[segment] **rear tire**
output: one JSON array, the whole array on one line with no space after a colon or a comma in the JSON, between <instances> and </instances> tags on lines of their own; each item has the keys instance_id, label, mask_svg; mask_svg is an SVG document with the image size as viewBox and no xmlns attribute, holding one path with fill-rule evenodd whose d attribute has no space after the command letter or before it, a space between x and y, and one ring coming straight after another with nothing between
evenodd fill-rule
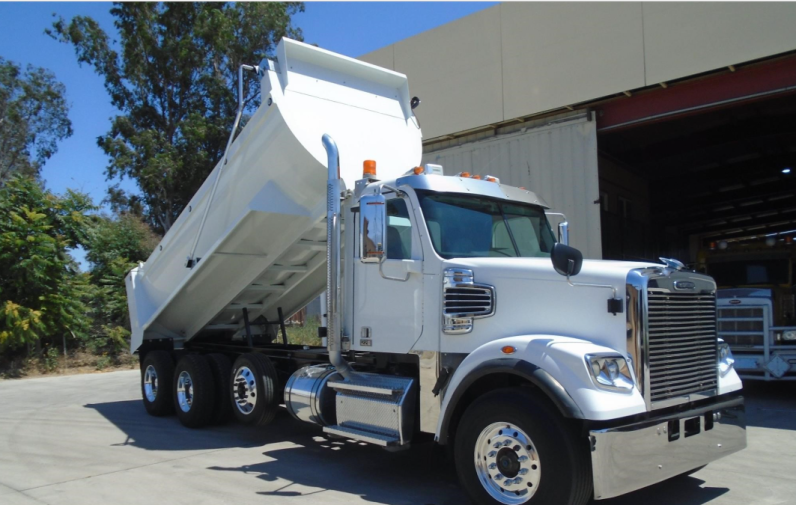
<instances>
[{"instance_id":1,"label":"rear tire","mask_svg":"<svg viewBox=\"0 0 796 505\"><path fill-rule=\"evenodd\" d=\"M539 505L584 505L592 496L592 484L588 441L578 435L576 427L563 418L545 399L532 392L517 388L495 390L477 399L467 408L456 431L454 444L457 473L461 484L475 503L481 505L516 505L520 504Z\"/></svg>"},{"instance_id":2,"label":"rear tire","mask_svg":"<svg viewBox=\"0 0 796 505\"><path fill-rule=\"evenodd\" d=\"M219 425L227 423L232 416L232 411L230 395L231 394L230 379L232 364L226 355L213 353L206 356L211 369L215 386L215 394L216 392L215 404L210 422L211 425Z\"/></svg>"},{"instance_id":3,"label":"rear tire","mask_svg":"<svg viewBox=\"0 0 796 505\"><path fill-rule=\"evenodd\" d=\"M169 353L165 351L152 351L147 353L141 367L141 386L143 402L146 410L149 415L161 417L174 413L172 381L174 373L174 364Z\"/></svg>"},{"instance_id":4,"label":"rear tire","mask_svg":"<svg viewBox=\"0 0 796 505\"><path fill-rule=\"evenodd\" d=\"M248 353L238 357L235 362L230 375L230 387L232 411L236 418L244 424L263 426L271 422L275 416L279 405L278 392L278 379L276 370L270 360L264 355L257 353Z\"/></svg>"},{"instance_id":5,"label":"rear tire","mask_svg":"<svg viewBox=\"0 0 796 505\"><path fill-rule=\"evenodd\" d=\"M216 394L212 371L207 359L200 355L186 355L178 363L174 372L174 405L176 414L183 425L190 428L199 428L208 424L212 418Z\"/></svg>"}]
</instances>

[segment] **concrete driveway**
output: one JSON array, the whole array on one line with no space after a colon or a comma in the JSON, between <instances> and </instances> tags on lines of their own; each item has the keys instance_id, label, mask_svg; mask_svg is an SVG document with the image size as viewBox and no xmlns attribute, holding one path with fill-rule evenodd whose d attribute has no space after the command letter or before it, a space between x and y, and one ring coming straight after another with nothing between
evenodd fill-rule
<instances>
[{"instance_id":1,"label":"concrete driveway","mask_svg":"<svg viewBox=\"0 0 796 505\"><path fill-rule=\"evenodd\" d=\"M259 430L234 424L218 428L195 430L184 429L174 417L156 418L147 416L140 401L138 371L0 382L0 505L36 504L117 505L126 504L322 504L379 503L395 505L456 505L468 503L443 452L426 443L403 452L389 453L378 448L350 442L330 442L320 437L320 428L293 421L284 411L272 425ZM796 384L753 384L747 388L748 429L749 449L714 463L691 477L660 484L617 499L598 502L603 505L796 504Z\"/></svg>"}]
</instances>

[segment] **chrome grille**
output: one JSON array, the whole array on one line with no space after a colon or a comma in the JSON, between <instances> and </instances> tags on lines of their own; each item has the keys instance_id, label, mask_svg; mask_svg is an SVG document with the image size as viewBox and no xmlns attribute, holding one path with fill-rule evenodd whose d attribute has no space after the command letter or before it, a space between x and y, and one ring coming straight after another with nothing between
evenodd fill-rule
<instances>
[{"instance_id":1,"label":"chrome grille","mask_svg":"<svg viewBox=\"0 0 796 505\"><path fill-rule=\"evenodd\" d=\"M477 286L467 287L458 286L460 287L446 287L444 294L444 314L448 316L462 317L469 316L484 316L493 314L493 290L489 287L481 287Z\"/></svg>"},{"instance_id":2,"label":"chrome grille","mask_svg":"<svg viewBox=\"0 0 796 505\"><path fill-rule=\"evenodd\" d=\"M650 401L655 402L674 397L717 389L717 360L716 303L715 294L691 293L673 293L667 290L648 289L647 294L648 320L648 346Z\"/></svg>"},{"instance_id":3,"label":"chrome grille","mask_svg":"<svg viewBox=\"0 0 796 505\"><path fill-rule=\"evenodd\" d=\"M725 308L723 307L718 309L718 336L732 346L763 346L766 332L765 317L765 312L763 307L739 307Z\"/></svg>"}]
</instances>

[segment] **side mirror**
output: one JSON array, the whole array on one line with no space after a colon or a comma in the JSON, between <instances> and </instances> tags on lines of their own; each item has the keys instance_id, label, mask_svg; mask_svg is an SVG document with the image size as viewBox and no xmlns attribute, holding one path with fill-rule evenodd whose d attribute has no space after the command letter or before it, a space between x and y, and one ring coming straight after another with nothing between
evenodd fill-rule
<instances>
[{"instance_id":1,"label":"side mirror","mask_svg":"<svg viewBox=\"0 0 796 505\"><path fill-rule=\"evenodd\" d=\"M561 243L555 243L551 252L551 260L557 273L568 277L577 275L581 270L583 259L582 253L577 249Z\"/></svg>"},{"instance_id":2,"label":"side mirror","mask_svg":"<svg viewBox=\"0 0 796 505\"><path fill-rule=\"evenodd\" d=\"M558 224L558 241L565 245L569 245L569 237L568 222L564 221Z\"/></svg>"},{"instance_id":3,"label":"side mirror","mask_svg":"<svg viewBox=\"0 0 796 505\"><path fill-rule=\"evenodd\" d=\"M387 247L386 241L387 237L386 200L383 195L365 195L360 200L360 226L359 230L360 236L360 260L364 263L380 263L384 260Z\"/></svg>"}]
</instances>

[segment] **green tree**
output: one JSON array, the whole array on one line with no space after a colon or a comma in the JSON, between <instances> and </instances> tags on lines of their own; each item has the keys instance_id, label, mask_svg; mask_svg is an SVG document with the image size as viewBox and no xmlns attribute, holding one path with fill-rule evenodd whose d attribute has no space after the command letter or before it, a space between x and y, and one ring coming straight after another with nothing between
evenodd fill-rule
<instances>
[{"instance_id":1,"label":"green tree","mask_svg":"<svg viewBox=\"0 0 796 505\"><path fill-rule=\"evenodd\" d=\"M19 66L0 57L0 187L16 172L37 177L44 162L57 151L57 142L72 135L71 123L67 116L69 108L65 98L65 87L55 79L54 74L42 68L36 68L29 65L24 73Z\"/></svg>"},{"instance_id":2,"label":"green tree","mask_svg":"<svg viewBox=\"0 0 796 505\"><path fill-rule=\"evenodd\" d=\"M118 352L126 346L129 335L129 321L125 282L125 276L139 261L145 261L160 239L140 217L130 214L120 214L114 219L106 217L97 217L89 233L85 244L86 258L91 265L92 291L92 308L93 322L85 345L93 352L104 350Z\"/></svg>"},{"instance_id":3,"label":"green tree","mask_svg":"<svg viewBox=\"0 0 796 505\"><path fill-rule=\"evenodd\" d=\"M68 250L86 242L90 218L86 214L96 209L87 195L68 190L65 196L57 196L45 190L33 178L14 175L0 191L0 306L0 350L19 347L26 344L40 344L42 340L59 343L65 335L84 336L89 325L87 300L90 295L88 276L80 273Z\"/></svg>"},{"instance_id":4,"label":"green tree","mask_svg":"<svg viewBox=\"0 0 796 505\"><path fill-rule=\"evenodd\" d=\"M168 229L221 157L237 107L236 73L240 63L256 64L271 54L283 35L302 40L301 30L292 26L291 17L304 9L303 3L257 3L237 2L230 3L116 3L111 11L119 34L119 53L96 21L89 17L75 17L69 22L59 18L48 33L55 38L73 45L79 62L90 64L103 78L112 103L123 113L113 119L110 131L97 142L111 159L105 173L109 179L129 177L136 181L141 191L145 219L160 232ZM258 106L258 82L246 82L244 98L249 113ZM112 204L124 209L132 201L116 186L111 191Z\"/></svg>"},{"instance_id":5,"label":"green tree","mask_svg":"<svg viewBox=\"0 0 796 505\"><path fill-rule=\"evenodd\" d=\"M103 216L97 217L89 231L85 246L87 260L90 264L90 269L93 281L98 282L114 273L114 263L121 259L127 264L133 265L146 260L160 239L140 217L132 214L122 213L113 218Z\"/></svg>"}]
</instances>

